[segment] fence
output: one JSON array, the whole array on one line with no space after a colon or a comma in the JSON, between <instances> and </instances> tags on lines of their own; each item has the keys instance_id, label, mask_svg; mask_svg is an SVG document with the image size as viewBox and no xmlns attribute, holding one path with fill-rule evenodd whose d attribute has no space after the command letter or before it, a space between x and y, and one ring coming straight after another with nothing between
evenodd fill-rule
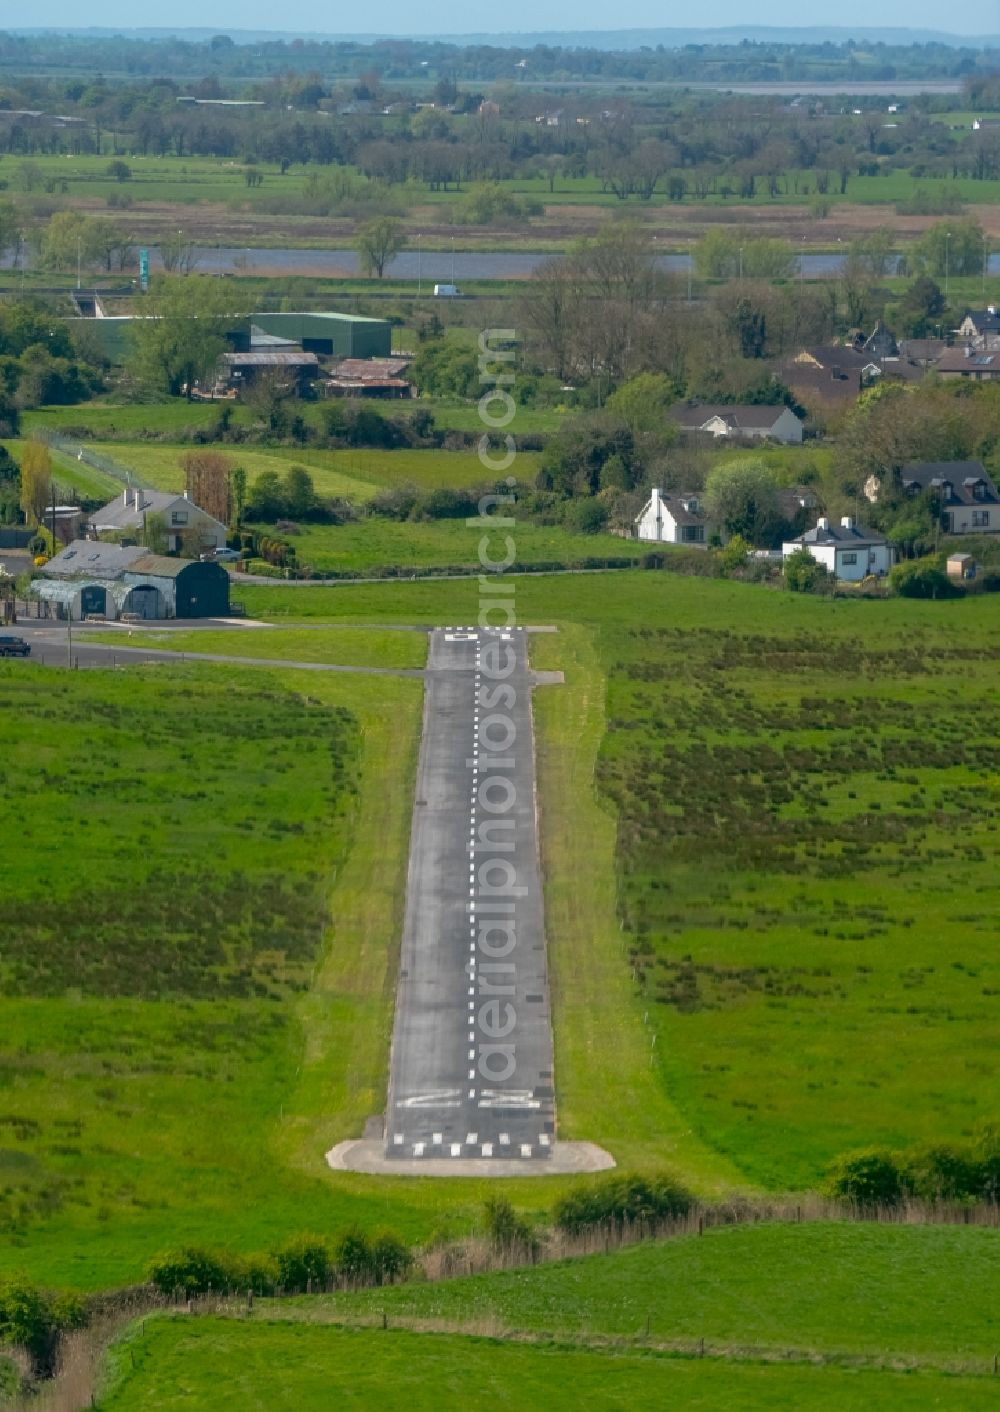
<instances>
[{"instance_id":1,"label":"fence","mask_svg":"<svg viewBox=\"0 0 1000 1412\"><path fill-rule=\"evenodd\" d=\"M82 443L75 441L52 429L41 428L33 434L43 440L56 452L102 472L119 481L124 485L144 489L151 488L132 468L124 465L109 456L98 452Z\"/></svg>"}]
</instances>

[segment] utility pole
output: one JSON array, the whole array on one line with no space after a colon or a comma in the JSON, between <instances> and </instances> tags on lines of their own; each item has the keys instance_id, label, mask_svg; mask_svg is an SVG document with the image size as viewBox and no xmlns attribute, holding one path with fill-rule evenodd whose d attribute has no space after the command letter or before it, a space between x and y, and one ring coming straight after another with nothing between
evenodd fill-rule
<instances>
[{"instance_id":1,"label":"utility pole","mask_svg":"<svg viewBox=\"0 0 1000 1412\"><path fill-rule=\"evenodd\" d=\"M81 290L81 275L82 253L82 238L78 235L77 242L77 290Z\"/></svg>"},{"instance_id":2,"label":"utility pole","mask_svg":"<svg viewBox=\"0 0 1000 1412\"><path fill-rule=\"evenodd\" d=\"M689 240L688 245L687 287L687 301L689 304L692 300L693 255L691 242Z\"/></svg>"},{"instance_id":3,"label":"utility pole","mask_svg":"<svg viewBox=\"0 0 1000 1412\"><path fill-rule=\"evenodd\" d=\"M945 298L948 299L949 293L950 269L950 231L945 233Z\"/></svg>"},{"instance_id":4,"label":"utility pole","mask_svg":"<svg viewBox=\"0 0 1000 1412\"><path fill-rule=\"evenodd\" d=\"M418 287L417 294L418 300L421 296L422 288L422 248L421 243L422 237L419 233L416 238L417 242Z\"/></svg>"}]
</instances>

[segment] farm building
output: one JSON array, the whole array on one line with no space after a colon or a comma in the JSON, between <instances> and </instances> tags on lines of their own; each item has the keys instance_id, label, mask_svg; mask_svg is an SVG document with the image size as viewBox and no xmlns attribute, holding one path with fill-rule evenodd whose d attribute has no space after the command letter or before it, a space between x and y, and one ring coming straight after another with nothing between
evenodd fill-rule
<instances>
[{"instance_id":1,"label":"farm building","mask_svg":"<svg viewBox=\"0 0 1000 1412\"><path fill-rule=\"evenodd\" d=\"M238 388L249 386L263 374L273 374L300 391L320 372L316 353L285 348L225 353L222 359L225 381Z\"/></svg>"},{"instance_id":2,"label":"farm building","mask_svg":"<svg viewBox=\"0 0 1000 1412\"><path fill-rule=\"evenodd\" d=\"M168 552L179 552L189 540L196 540L194 547L200 551L226 545L227 528L188 499L186 493L159 492L131 487L88 517L89 530L96 535L125 532L143 533L147 528L149 516L161 516L166 530Z\"/></svg>"},{"instance_id":3,"label":"farm building","mask_svg":"<svg viewBox=\"0 0 1000 1412\"><path fill-rule=\"evenodd\" d=\"M304 350L324 357L359 358L388 358L391 354L391 324L386 320L329 312L278 312L254 314L253 325L265 334L292 341Z\"/></svg>"},{"instance_id":4,"label":"farm building","mask_svg":"<svg viewBox=\"0 0 1000 1412\"><path fill-rule=\"evenodd\" d=\"M32 585L32 595L49 606L54 617L82 620L90 616L117 619L127 616L146 619L224 617L229 613L230 578L221 564L156 555L139 546L123 546L78 540L48 562Z\"/></svg>"},{"instance_id":5,"label":"farm building","mask_svg":"<svg viewBox=\"0 0 1000 1412\"><path fill-rule=\"evenodd\" d=\"M858 526L853 517L844 516L838 525L832 525L827 517L819 517L815 527L782 546L782 556L785 560L793 553L804 548L838 580L846 582L859 582L870 575L885 576L893 564L893 551L885 537L878 533Z\"/></svg>"},{"instance_id":6,"label":"farm building","mask_svg":"<svg viewBox=\"0 0 1000 1412\"><path fill-rule=\"evenodd\" d=\"M638 539L651 542L678 544L705 545L709 531L707 515L697 496L693 494L664 494L654 487L649 500L635 522Z\"/></svg>"},{"instance_id":7,"label":"farm building","mask_svg":"<svg viewBox=\"0 0 1000 1412\"><path fill-rule=\"evenodd\" d=\"M358 396L384 398L412 397L415 390L403 376L410 362L408 356L399 358L343 359L338 362L326 384L327 394L331 396Z\"/></svg>"}]
</instances>

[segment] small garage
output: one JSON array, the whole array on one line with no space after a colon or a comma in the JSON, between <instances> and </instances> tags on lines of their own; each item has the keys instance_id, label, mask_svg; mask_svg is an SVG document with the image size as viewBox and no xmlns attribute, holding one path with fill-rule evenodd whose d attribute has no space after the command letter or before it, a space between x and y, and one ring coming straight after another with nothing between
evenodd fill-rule
<instances>
[{"instance_id":1,"label":"small garage","mask_svg":"<svg viewBox=\"0 0 1000 1412\"><path fill-rule=\"evenodd\" d=\"M144 555L131 563L123 574L124 583L131 585L130 598L139 589L143 590L151 588L159 591L167 605L167 612L156 615L183 618L224 617L229 613L230 580L227 571L218 563L173 558L155 555Z\"/></svg>"}]
</instances>

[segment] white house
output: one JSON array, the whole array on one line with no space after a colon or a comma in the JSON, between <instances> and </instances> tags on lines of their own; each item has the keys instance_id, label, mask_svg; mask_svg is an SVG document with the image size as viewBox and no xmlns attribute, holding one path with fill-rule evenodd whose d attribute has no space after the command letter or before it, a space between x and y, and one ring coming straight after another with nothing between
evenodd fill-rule
<instances>
[{"instance_id":1,"label":"white house","mask_svg":"<svg viewBox=\"0 0 1000 1412\"><path fill-rule=\"evenodd\" d=\"M654 488L645 506L636 521L638 540L674 544L705 545L709 532L707 513L697 495L690 493L664 494Z\"/></svg>"},{"instance_id":2,"label":"white house","mask_svg":"<svg viewBox=\"0 0 1000 1412\"><path fill-rule=\"evenodd\" d=\"M750 440L767 439L787 444L797 444L803 441L803 421L785 405L738 405L682 404L671 408L670 415L685 432L710 435L716 438L746 439Z\"/></svg>"},{"instance_id":3,"label":"white house","mask_svg":"<svg viewBox=\"0 0 1000 1412\"><path fill-rule=\"evenodd\" d=\"M167 550L172 553L180 551L186 541L197 536L196 550L203 551L226 545L227 527L204 511L187 498L186 493L160 492L131 487L90 516L88 524L92 534L124 533L131 534L143 531L150 515L161 516L167 531Z\"/></svg>"},{"instance_id":4,"label":"white house","mask_svg":"<svg viewBox=\"0 0 1000 1412\"><path fill-rule=\"evenodd\" d=\"M839 526L832 526L826 517L819 517L815 528L782 545L782 559L804 548L839 581L858 582L869 575L884 576L893 565L893 549L882 534L858 526L853 517L846 516L841 519Z\"/></svg>"}]
</instances>

